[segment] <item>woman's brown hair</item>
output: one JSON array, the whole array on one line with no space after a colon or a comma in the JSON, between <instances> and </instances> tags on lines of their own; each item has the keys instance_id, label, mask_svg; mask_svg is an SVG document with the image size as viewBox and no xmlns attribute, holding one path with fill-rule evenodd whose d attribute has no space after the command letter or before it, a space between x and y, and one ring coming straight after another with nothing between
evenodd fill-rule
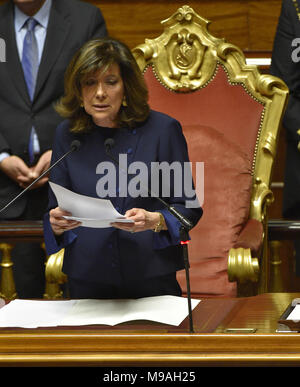
<instances>
[{"instance_id":1,"label":"woman's brown hair","mask_svg":"<svg viewBox=\"0 0 300 387\"><path fill-rule=\"evenodd\" d=\"M91 116L87 114L82 106L81 91L82 82L90 75L99 70L104 71L112 64L117 64L119 65L124 87L126 106L122 105L117 120L118 127L135 127L140 123L146 120L149 114L148 95L148 91L142 74L131 52L127 46L119 41L109 38L102 38L89 41L74 55L66 71L64 84L65 90L64 95L55 106L56 110L62 117L70 119L71 123L70 131L80 133L88 131L93 127Z\"/></svg>"}]
</instances>

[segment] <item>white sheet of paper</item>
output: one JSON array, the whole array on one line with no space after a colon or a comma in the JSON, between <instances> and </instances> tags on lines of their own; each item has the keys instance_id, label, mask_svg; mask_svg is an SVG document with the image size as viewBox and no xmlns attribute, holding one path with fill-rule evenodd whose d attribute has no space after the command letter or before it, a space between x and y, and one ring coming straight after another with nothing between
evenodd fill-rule
<instances>
[{"instance_id":1,"label":"white sheet of paper","mask_svg":"<svg viewBox=\"0 0 300 387\"><path fill-rule=\"evenodd\" d=\"M300 305L296 305L295 307L287 318L287 320L291 320L298 321L300 320Z\"/></svg>"},{"instance_id":2,"label":"white sheet of paper","mask_svg":"<svg viewBox=\"0 0 300 387\"><path fill-rule=\"evenodd\" d=\"M14 300L0 309L0 327L19 327L26 328L91 325L94 324L114 325L128 321L141 320L146 320L178 326L188 315L188 307L186 297L165 296L149 297L135 300L130 299L118 300L96 300L92 299L78 300L60 300L54 301L22 300ZM192 310L196 307L200 301L192 299Z\"/></svg>"},{"instance_id":3,"label":"white sheet of paper","mask_svg":"<svg viewBox=\"0 0 300 387\"><path fill-rule=\"evenodd\" d=\"M72 300L46 301L15 299L0 309L0 327L18 327L27 328L48 327L60 325L60 323L69 312L74 305L76 301Z\"/></svg>"},{"instance_id":4,"label":"white sheet of paper","mask_svg":"<svg viewBox=\"0 0 300 387\"><path fill-rule=\"evenodd\" d=\"M186 298L171 296L167 295L163 296L148 297L139 299L109 300L79 300L74 306L68 315L63 320L63 325L84 325L97 324L114 325L128 321L141 320L146 320L178 326L188 314L188 307ZM197 306L200 300L192 300L192 309Z\"/></svg>"},{"instance_id":5,"label":"white sheet of paper","mask_svg":"<svg viewBox=\"0 0 300 387\"><path fill-rule=\"evenodd\" d=\"M91 219L69 216L64 216L64 218L69 219L76 220L80 222L83 227L98 228L104 228L111 227L111 223L113 222L124 223L132 223L133 221L124 218L115 220L111 219L100 219L102 220L96 219Z\"/></svg>"},{"instance_id":6,"label":"white sheet of paper","mask_svg":"<svg viewBox=\"0 0 300 387\"><path fill-rule=\"evenodd\" d=\"M118 221L122 222L133 223L133 221L127 219L115 209L110 200L90 197L75 193L59 185L49 181L49 183L55 195L60 208L71 213L72 217L65 217L80 221L84 227L102 228L109 227L111 223Z\"/></svg>"}]
</instances>

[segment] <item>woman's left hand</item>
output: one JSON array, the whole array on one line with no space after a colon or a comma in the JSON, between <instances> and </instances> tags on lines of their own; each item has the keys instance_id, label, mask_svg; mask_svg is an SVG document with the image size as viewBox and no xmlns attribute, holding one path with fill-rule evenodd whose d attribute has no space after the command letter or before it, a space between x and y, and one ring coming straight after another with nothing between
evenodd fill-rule
<instances>
[{"instance_id":1,"label":"woman's left hand","mask_svg":"<svg viewBox=\"0 0 300 387\"><path fill-rule=\"evenodd\" d=\"M139 232L149 230L153 230L160 220L160 216L158 212L150 212L143 209L137 208L133 208L125 212L125 217L134 221L134 223L120 223L116 222L111 224L112 226L126 231L133 232Z\"/></svg>"}]
</instances>

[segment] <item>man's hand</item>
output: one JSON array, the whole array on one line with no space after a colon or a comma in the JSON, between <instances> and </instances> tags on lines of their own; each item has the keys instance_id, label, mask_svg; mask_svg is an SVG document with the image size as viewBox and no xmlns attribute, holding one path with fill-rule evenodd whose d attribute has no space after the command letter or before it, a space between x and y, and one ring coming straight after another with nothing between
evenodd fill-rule
<instances>
[{"instance_id":1,"label":"man's hand","mask_svg":"<svg viewBox=\"0 0 300 387\"><path fill-rule=\"evenodd\" d=\"M50 167L52 152L53 151L49 150L47 151L41 155L36 165L31 168L31 176L35 179L37 178L45 171ZM46 183L49 179L49 175L46 175L38 181L32 188L36 188L40 187Z\"/></svg>"},{"instance_id":2,"label":"man's hand","mask_svg":"<svg viewBox=\"0 0 300 387\"><path fill-rule=\"evenodd\" d=\"M23 188L27 186L34 180L31 174L31 170L21 158L17 156L11 155L13 156L6 157L0 164L0 169L10 178Z\"/></svg>"},{"instance_id":3,"label":"man's hand","mask_svg":"<svg viewBox=\"0 0 300 387\"><path fill-rule=\"evenodd\" d=\"M29 185L45 171L50 166L52 151L50 150L42 154L38 161L36 165L32 167L27 166L26 164L20 157L13 155L6 158L0 163L0 169L21 187L25 188ZM42 186L48 181L49 177L46 175L30 188L34 189Z\"/></svg>"}]
</instances>

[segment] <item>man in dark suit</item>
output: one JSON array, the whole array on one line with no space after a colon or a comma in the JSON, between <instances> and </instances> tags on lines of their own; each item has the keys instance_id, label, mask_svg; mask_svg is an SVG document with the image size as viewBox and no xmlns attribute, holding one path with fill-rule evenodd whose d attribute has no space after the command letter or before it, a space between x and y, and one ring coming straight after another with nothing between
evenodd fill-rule
<instances>
[{"instance_id":1,"label":"man in dark suit","mask_svg":"<svg viewBox=\"0 0 300 387\"><path fill-rule=\"evenodd\" d=\"M90 39L107 35L105 22L99 9L91 4L76 0L12 0L0 6L0 37L6 42L6 61L0 64L0 209L44 171L50 165L52 141L55 130L61 119L54 109L53 104L62 96L64 88L64 72L75 51ZM44 290L44 262L42 258L43 252L38 245L27 244L18 244L13 251L14 273L18 297L23 298L42 297ZM41 219L46 209L47 201L48 178L44 177L33 189L0 214L0 219ZM27 18L34 17L33 35L34 49L26 47L29 30ZM32 74L35 66L37 70L35 79L28 82L27 73ZM27 62L35 53L34 67ZM28 50L26 65L26 51Z\"/></svg>"},{"instance_id":2,"label":"man in dark suit","mask_svg":"<svg viewBox=\"0 0 300 387\"><path fill-rule=\"evenodd\" d=\"M296 0L283 0L274 43L270 73L284 80L290 90L290 95L288 104L283 121L283 125L285 129L287 146L286 151L286 159L283 198L283 217L293 219L300 219L300 118L300 19L300 2ZM295 241L296 253L296 274L300 277L300 241Z\"/></svg>"}]
</instances>

